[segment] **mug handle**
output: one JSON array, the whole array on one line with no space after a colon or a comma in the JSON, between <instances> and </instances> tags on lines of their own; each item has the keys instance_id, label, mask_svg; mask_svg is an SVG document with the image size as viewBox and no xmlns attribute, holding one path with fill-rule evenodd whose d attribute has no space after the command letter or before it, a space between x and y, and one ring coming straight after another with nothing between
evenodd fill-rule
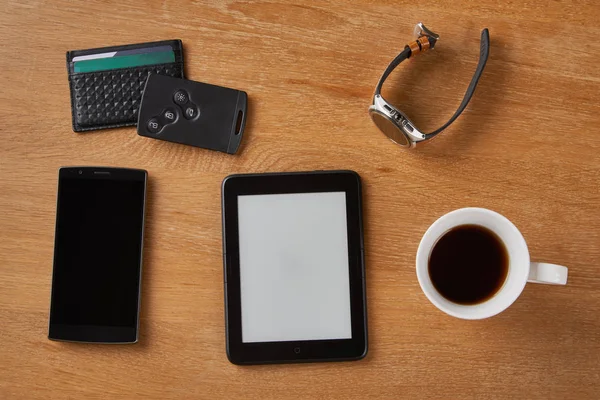
<instances>
[{"instance_id":1,"label":"mug handle","mask_svg":"<svg viewBox=\"0 0 600 400\"><path fill-rule=\"evenodd\" d=\"M530 262L530 268L528 282L545 284L560 285L565 285L567 282L568 272L568 268L560 265L546 263Z\"/></svg>"}]
</instances>

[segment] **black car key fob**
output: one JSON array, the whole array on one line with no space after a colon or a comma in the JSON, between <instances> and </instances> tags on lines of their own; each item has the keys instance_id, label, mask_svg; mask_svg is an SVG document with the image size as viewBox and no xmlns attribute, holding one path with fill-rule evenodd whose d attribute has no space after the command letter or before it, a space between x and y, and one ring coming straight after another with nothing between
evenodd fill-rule
<instances>
[{"instance_id":1,"label":"black car key fob","mask_svg":"<svg viewBox=\"0 0 600 400\"><path fill-rule=\"evenodd\" d=\"M150 74L147 80L140 106L137 129L139 135L233 154L237 151L241 142L245 125L247 104L247 94L243 91L182 79L155 74Z\"/></svg>"}]
</instances>

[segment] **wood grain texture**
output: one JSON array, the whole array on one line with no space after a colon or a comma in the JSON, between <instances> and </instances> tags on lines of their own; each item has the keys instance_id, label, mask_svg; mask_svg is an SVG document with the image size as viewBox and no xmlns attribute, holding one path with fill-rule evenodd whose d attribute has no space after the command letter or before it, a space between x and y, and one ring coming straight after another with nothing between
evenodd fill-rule
<instances>
[{"instance_id":1,"label":"wood grain texture","mask_svg":"<svg viewBox=\"0 0 600 400\"><path fill-rule=\"evenodd\" d=\"M595 1L406 1L337 3L333 2L193 1L7 1L0 6L0 72L0 352L0 398L250 398L254 399L363 398L596 398L600 389L600 197L600 79L599 8ZM230 173L312 170L317 169L353 169L362 175L365 184L366 248L370 351L365 361L345 363L239 367L230 364L225 357L219 183ZM140 344L128 346L79 345L47 341L47 330L53 247L57 170L61 165L100 165L145 168L150 174ZM250 103L247 130L240 153L234 156L143 138L131 128L76 134L72 132L65 55L67 50L181 37L185 47L186 75L191 79L247 90ZM452 319L434 308L421 292L413 269L419 238L434 220L450 210L467 206L491 207L513 220L526 237L533 259L569 266L569 284L564 287L529 285L511 309L493 319L471 322ZM373 125L366 112L379 75L411 37L413 25L421 20L443 36L436 49L404 64L391 76L383 92L426 129L438 127L455 111L477 62L480 28L489 27L491 39L490 60L470 106L455 124L432 142L408 153L392 144Z\"/></svg>"}]
</instances>

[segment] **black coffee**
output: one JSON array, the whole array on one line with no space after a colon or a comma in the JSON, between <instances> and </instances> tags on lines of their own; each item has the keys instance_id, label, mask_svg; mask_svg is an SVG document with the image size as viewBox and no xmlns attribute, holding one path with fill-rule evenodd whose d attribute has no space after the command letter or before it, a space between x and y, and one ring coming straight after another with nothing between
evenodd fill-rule
<instances>
[{"instance_id":1,"label":"black coffee","mask_svg":"<svg viewBox=\"0 0 600 400\"><path fill-rule=\"evenodd\" d=\"M437 291L450 301L465 305L471 305L483 302L492 297L503 285L508 273L509 257L504 244L498 236L490 230L478 225L461 225L450 230L439 239L432 250L429 260L429 274L432 282Z\"/></svg>"}]
</instances>

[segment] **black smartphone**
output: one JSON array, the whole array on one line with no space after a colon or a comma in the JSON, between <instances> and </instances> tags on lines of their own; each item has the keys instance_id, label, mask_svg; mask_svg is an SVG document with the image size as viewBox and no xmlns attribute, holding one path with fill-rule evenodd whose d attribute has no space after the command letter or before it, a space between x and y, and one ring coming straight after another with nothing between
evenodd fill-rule
<instances>
[{"instance_id":1,"label":"black smartphone","mask_svg":"<svg viewBox=\"0 0 600 400\"><path fill-rule=\"evenodd\" d=\"M147 172L143 170L119 168L89 167L62 167L59 171L54 257L48 339L56 340L101 343L135 343L138 339L139 315Z\"/></svg>"}]
</instances>

